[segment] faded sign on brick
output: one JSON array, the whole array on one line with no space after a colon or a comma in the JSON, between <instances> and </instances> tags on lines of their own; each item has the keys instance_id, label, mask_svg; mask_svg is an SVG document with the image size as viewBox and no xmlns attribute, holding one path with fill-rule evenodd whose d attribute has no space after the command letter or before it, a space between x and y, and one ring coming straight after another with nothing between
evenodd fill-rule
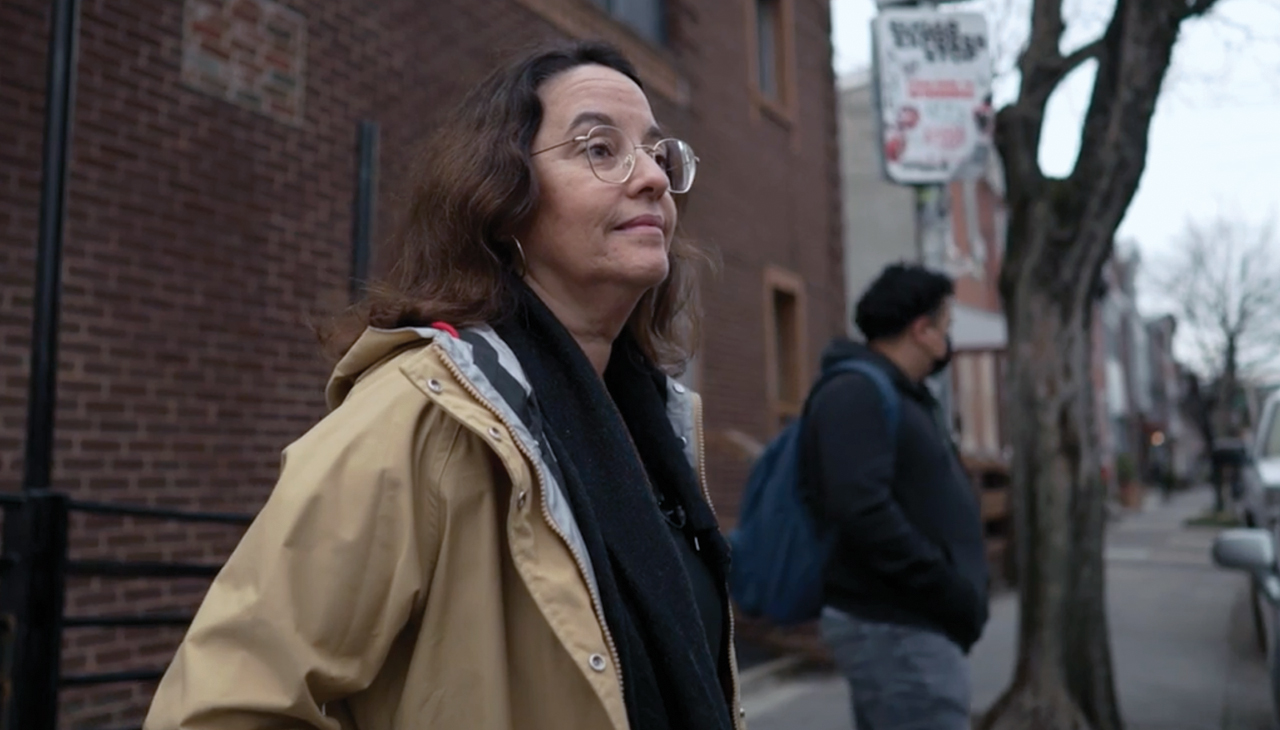
<instances>
[{"instance_id":1,"label":"faded sign on brick","mask_svg":"<svg viewBox=\"0 0 1280 730\"><path fill-rule=\"evenodd\" d=\"M306 19L302 14L271 0L186 0L184 14L182 76L184 82L200 91L290 123L302 122L305 79Z\"/></svg>"}]
</instances>

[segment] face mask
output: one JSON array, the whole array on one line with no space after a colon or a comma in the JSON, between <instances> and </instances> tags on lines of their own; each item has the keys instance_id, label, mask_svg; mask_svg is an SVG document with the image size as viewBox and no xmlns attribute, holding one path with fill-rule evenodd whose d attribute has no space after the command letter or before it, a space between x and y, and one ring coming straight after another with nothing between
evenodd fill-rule
<instances>
[{"instance_id":1,"label":"face mask","mask_svg":"<svg viewBox=\"0 0 1280 730\"><path fill-rule=\"evenodd\" d=\"M952 361L953 355L953 347L950 335L946 336L946 350L944 355L940 358L934 361L930 376L936 375L946 369Z\"/></svg>"}]
</instances>

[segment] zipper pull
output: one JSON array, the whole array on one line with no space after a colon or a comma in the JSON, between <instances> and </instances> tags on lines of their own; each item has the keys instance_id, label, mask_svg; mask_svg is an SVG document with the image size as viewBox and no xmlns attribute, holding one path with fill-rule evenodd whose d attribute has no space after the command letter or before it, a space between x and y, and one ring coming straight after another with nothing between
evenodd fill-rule
<instances>
[{"instance_id":1,"label":"zipper pull","mask_svg":"<svg viewBox=\"0 0 1280 730\"><path fill-rule=\"evenodd\" d=\"M699 541L697 536L694 536L693 539L694 546L696 551L700 552L700 546Z\"/></svg>"}]
</instances>

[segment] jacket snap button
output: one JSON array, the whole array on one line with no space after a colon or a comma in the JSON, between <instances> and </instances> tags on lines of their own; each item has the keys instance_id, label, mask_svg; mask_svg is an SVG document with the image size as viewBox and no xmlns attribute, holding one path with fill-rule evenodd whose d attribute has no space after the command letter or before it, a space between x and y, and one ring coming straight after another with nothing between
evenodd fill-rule
<instances>
[{"instance_id":1,"label":"jacket snap button","mask_svg":"<svg viewBox=\"0 0 1280 730\"><path fill-rule=\"evenodd\" d=\"M688 438L684 436L681 436L680 439L682 446L688 446L689 442Z\"/></svg>"},{"instance_id":2,"label":"jacket snap button","mask_svg":"<svg viewBox=\"0 0 1280 730\"><path fill-rule=\"evenodd\" d=\"M526 503L527 499L527 492L522 490L517 497L517 507L523 509Z\"/></svg>"},{"instance_id":3,"label":"jacket snap button","mask_svg":"<svg viewBox=\"0 0 1280 730\"><path fill-rule=\"evenodd\" d=\"M686 388L682 385L676 382L673 387L674 391L678 394L683 394L686 392Z\"/></svg>"},{"instance_id":4,"label":"jacket snap button","mask_svg":"<svg viewBox=\"0 0 1280 730\"><path fill-rule=\"evenodd\" d=\"M488 430L488 435L495 440L501 440L502 432L496 427L490 427Z\"/></svg>"},{"instance_id":5,"label":"jacket snap button","mask_svg":"<svg viewBox=\"0 0 1280 730\"><path fill-rule=\"evenodd\" d=\"M745 718L746 716L745 708L740 707L739 710L739 715L741 718Z\"/></svg>"},{"instance_id":6,"label":"jacket snap button","mask_svg":"<svg viewBox=\"0 0 1280 730\"><path fill-rule=\"evenodd\" d=\"M606 662L603 656L599 654L592 654L589 659L589 664L592 669L597 672L603 672L606 667Z\"/></svg>"},{"instance_id":7,"label":"jacket snap button","mask_svg":"<svg viewBox=\"0 0 1280 730\"><path fill-rule=\"evenodd\" d=\"M437 394L442 392L443 388L442 384L438 380L434 379L430 379L427 383L428 389Z\"/></svg>"}]
</instances>

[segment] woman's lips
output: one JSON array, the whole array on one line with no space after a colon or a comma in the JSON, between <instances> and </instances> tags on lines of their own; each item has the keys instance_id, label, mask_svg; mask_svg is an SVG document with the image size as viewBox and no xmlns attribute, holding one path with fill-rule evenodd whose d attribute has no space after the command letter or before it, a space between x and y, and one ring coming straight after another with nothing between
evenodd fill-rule
<instances>
[{"instance_id":1,"label":"woman's lips","mask_svg":"<svg viewBox=\"0 0 1280 730\"><path fill-rule=\"evenodd\" d=\"M628 220L617 227L617 230L628 233L647 234L653 234L660 235L664 237L666 233L664 225L664 221L662 217L653 215L642 215Z\"/></svg>"}]
</instances>

